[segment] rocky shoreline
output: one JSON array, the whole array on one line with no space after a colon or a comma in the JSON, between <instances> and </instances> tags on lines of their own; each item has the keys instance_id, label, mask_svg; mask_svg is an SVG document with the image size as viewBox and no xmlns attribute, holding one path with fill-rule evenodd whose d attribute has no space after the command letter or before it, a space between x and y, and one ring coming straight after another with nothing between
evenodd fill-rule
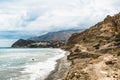
<instances>
[{"instance_id":1,"label":"rocky shoreline","mask_svg":"<svg viewBox=\"0 0 120 80\"><path fill-rule=\"evenodd\" d=\"M69 70L71 63L71 62L67 60L67 56L69 55L69 52L66 52L64 57L60 59L57 60L57 63L54 71L51 72L45 80L63 80L67 74Z\"/></svg>"},{"instance_id":2,"label":"rocky shoreline","mask_svg":"<svg viewBox=\"0 0 120 80\"><path fill-rule=\"evenodd\" d=\"M102 22L100 22L86 30L78 34L74 34L71 36L66 44L66 50L69 51L70 51L70 55L68 57L68 61L69 59L72 63L70 67L69 71L64 80L120 80L120 44L120 13L113 16L108 15Z\"/></svg>"},{"instance_id":3,"label":"rocky shoreline","mask_svg":"<svg viewBox=\"0 0 120 80\"><path fill-rule=\"evenodd\" d=\"M66 55L65 58L59 60L55 71L51 74L47 80L120 80L120 42L120 13L113 16L109 16L109 15L101 22L80 33L74 34L68 39L68 41L64 47L65 49L66 50L70 52L70 54ZM71 63L69 66L66 66L66 64L69 60Z\"/></svg>"}]
</instances>

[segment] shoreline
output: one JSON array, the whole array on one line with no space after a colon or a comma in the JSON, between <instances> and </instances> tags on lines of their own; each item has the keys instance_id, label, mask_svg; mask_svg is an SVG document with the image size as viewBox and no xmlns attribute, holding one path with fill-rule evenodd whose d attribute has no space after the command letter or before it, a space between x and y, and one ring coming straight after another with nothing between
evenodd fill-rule
<instances>
[{"instance_id":1,"label":"shoreline","mask_svg":"<svg viewBox=\"0 0 120 80\"><path fill-rule=\"evenodd\" d=\"M69 55L69 52L66 51L65 54L65 56L55 61L57 62L57 63L54 70L50 72L50 73L45 80L63 80L64 79L66 74L67 74L71 64L71 62L67 60L67 55Z\"/></svg>"}]
</instances>

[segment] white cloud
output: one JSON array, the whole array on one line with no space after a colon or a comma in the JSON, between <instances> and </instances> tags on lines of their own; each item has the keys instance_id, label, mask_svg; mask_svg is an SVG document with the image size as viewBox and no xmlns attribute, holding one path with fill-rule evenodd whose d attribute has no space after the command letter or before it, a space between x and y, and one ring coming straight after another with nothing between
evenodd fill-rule
<instances>
[{"instance_id":1,"label":"white cloud","mask_svg":"<svg viewBox=\"0 0 120 80\"><path fill-rule=\"evenodd\" d=\"M18 0L20 1L14 0L10 0L12 1L6 0L0 0L0 31L12 30L27 31L51 31L56 29L56 30L72 28L81 27L79 26L85 27L89 27L89 26L94 24L99 21L101 21L105 16L109 14L112 15L119 12L119 10L120 6L118 4L116 7L116 4L120 3L120 1L118 0Z\"/></svg>"}]
</instances>

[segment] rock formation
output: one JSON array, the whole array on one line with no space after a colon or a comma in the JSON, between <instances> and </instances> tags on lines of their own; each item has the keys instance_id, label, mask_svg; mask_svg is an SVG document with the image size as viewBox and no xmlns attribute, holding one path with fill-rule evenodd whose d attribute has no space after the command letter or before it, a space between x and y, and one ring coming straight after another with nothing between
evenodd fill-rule
<instances>
[{"instance_id":1,"label":"rock formation","mask_svg":"<svg viewBox=\"0 0 120 80\"><path fill-rule=\"evenodd\" d=\"M21 48L19 47L24 48L25 48L29 46L30 44L35 43L35 41L29 40L19 39L18 41L14 43L11 47L17 48Z\"/></svg>"},{"instance_id":2,"label":"rock formation","mask_svg":"<svg viewBox=\"0 0 120 80\"><path fill-rule=\"evenodd\" d=\"M100 22L97 24L84 31L84 32L72 34L72 35L69 39L65 47L65 49L69 51L71 53L69 54L67 59L71 61L72 63L68 73L65 78L64 80L120 80L120 13L113 16L109 16L109 15L103 20L105 21Z\"/></svg>"}]
</instances>

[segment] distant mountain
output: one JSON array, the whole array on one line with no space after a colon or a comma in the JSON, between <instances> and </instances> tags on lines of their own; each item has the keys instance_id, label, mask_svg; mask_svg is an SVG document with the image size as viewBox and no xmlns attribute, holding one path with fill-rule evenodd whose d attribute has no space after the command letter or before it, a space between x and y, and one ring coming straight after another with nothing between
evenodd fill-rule
<instances>
[{"instance_id":1,"label":"distant mountain","mask_svg":"<svg viewBox=\"0 0 120 80\"><path fill-rule=\"evenodd\" d=\"M65 41L66 42L70 36L74 33L78 33L84 30L82 29L74 30L70 29L72 30L66 30L55 32L50 32L44 35L36 37L29 38L28 40L39 41L49 41L53 40L58 41Z\"/></svg>"},{"instance_id":2,"label":"distant mountain","mask_svg":"<svg viewBox=\"0 0 120 80\"><path fill-rule=\"evenodd\" d=\"M11 47L18 48L34 48L32 47L36 48L41 47L43 48L48 47L55 47L53 48L59 47L65 44L66 41L67 43L68 38L72 35L70 34L77 33L81 33L79 32L83 31L83 29L79 29L77 30L66 30L55 32L50 32L46 34L36 37L33 37L26 40L22 39L20 39L14 43Z\"/></svg>"}]
</instances>

